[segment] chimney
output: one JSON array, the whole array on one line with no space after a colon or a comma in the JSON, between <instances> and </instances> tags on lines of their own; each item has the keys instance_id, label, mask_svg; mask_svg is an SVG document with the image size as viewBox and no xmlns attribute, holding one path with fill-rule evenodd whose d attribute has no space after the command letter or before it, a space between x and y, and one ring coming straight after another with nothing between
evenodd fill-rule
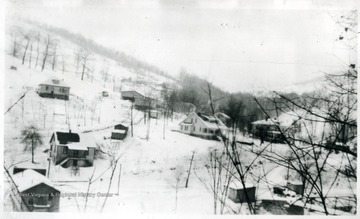
<instances>
[{"instance_id":1,"label":"chimney","mask_svg":"<svg viewBox=\"0 0 360 219\"><path fill-rule=\"evenodd\" d=\"M71 130L72 129L69 129L69 133L72 133Z\"/></svg>"}]
</instances>

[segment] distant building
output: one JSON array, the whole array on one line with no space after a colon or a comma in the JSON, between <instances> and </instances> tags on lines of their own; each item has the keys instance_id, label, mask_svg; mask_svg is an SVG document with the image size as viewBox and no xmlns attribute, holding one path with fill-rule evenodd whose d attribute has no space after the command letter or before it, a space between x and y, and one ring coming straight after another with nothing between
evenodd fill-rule
<instances>
[{"instance_id":1,"label":"distant building","mask_svg":"<svg viewBox=\"0 0 360 219\"><path fill-rule=\"evenodd\" d=\"M108 91L102 91L102 97L108 97L109 95Z\"/></svg>"},{"instance_id":2,"label":"distant building","mask_svg":"<svg viewBox=\"0 0 360 219\"><path fill-rule=\"evenodd\" d=\"M91 139L89 135L85 137L80 142L80 137L77 133L73 133L69 132L54 132L50 140L50 149L51 153L50 155L55 165L60 165L66 168L70 166L79 167L92 166L93 164L95 152L95 144L94 139Z\"/></svg>"},{"instance_id":3,"label":"distant building","mask_svg":"<svg viewBox=\"0 0 360 219\"><path fill-rule=\"evenodd\" d=\"M150 117L152 118L159 119L162 113L159 111L155 110L151 110L150 113Z\"/></svg>"},{"instance_id":4,"label":"distant building","mask_svg":"<svg viewBox=\"0 0 360 219\"><path fill-rule=\"evenodd\" d=\"M129 101L135 102L136 99L141 99L145 98L145 96L136 91L121 91L121 93L122 99L127 100L131 100Z\"/></svg>"},{"instance_id":5,"label":"distant building","mask_svg":"<svg viewBox=\"0 0 360 219\"><path fill-rule=\"evenodd\" d=\"M124 140L127 135L128 129L128 125L126 124L119 124L114 126L114 129L111 134L111 139L120 140Z\"/></svg>"},{"instance_id":6,"label":"distant building","mask_svg":"<svg viewBox=\"0 0 360 219\"><path fill-rule=\"evenodd\" d=\"M45 212L59 212L60 204L60 191L54 187L53 183L47 178L41 174L33 170L26 170L12 176L15 184L16 184L17 189L12 187L12 191L10 195L15 211Z\"/></svg>"},{"instance_id":7,"label":"distant building","mask_svg":"<svg viewBox=\"0 0 360 219\"><path fill-rule=\"evenodd\" d=\"M180 128L179 131L183 133L203 138L208 139L218 139L218 135L219 137L221 132L223 136L227 136L229 129L221 120L216 117L212 116L204 115L206 114L192 112L179 124Z\"/></svg>"},{"instance_id":8,"label":"distant building","mask_svg":"<svg viewBox=\"0 0 360 219\"><path fill-rule=\"evenodd\" d=\"M256 200L256 188L254 185L247 183L245 185L245 189L243 186L241 182L239 181L234 182L230 183L229 187L228 196L233 202L238 203L255 202ZM245 196L245 192L246 190L246 194ZM246 197L247 194L247 199Z\"/></svg>"},{"instance_id":9,"label":"distant building","mask_svg":"<svg viewBox=\"0 0 360 219\"><path fill-rule=\"evenodd\" d=\"M283 143L284 141L284 137L280 131L279 130L280 123L275 119L277 118L271 119L267 118L269 119L254 121L256 122L252 122L252 134L254 138L258 138L262 140L262 141L266 141L279 143Z\"/></svg>"},{"instance_id":10,"label":"distant building","mask_svg":"<svg viewBox=\"0 0 360 219\"><path fill-rule=\"evenodd\" d=\"M286 188L288 188L290 190L295 192L296 194L303 195L304 190L304 186L302 182L300 181L287 181Z\"/></svg>"},{"instance_id":11,"label":"distant building","mask_svg":"<svg viewBox=\"0 0 360 219\"><path fill-rule=\"evenodd\" d=\"M70 88L69 86L65 84L62 80L56 78L52 78L40 84L39 85L38 91L39 96L43 97L54 98L60 99L69 100Z\"/></svg>"},{"instance_id":12,"label":"distant building","mask_svg":"<svg viewBox=\"0 0 360 219\"><path fill-rule=\"evenodd\" d=\"M130 91L121 91L121 93L122 99L127 100L129 100L133 102L136 109L141 110L155 109L161 106L161 102L154 98L148 97L136 91L132 90Z\"/></svg>"}]
</instances>

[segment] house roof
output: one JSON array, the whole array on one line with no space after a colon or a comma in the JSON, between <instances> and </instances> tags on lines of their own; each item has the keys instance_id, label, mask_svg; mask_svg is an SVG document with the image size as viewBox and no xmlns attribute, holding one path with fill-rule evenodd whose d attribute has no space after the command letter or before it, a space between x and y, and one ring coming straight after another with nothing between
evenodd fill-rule
<instances>
[{"instance_id":1,"label":"house roof","mask_svg":"<svg viewBox=\"0 0 360 219\"><path fill-rule=\"evenodd\" d=\"M77 133L65 132L56 132L56 140L61 144L66 144L70 142L80 142L80 137Z\"/></svg>"},{"instance_id":2,"label":"house roof","mask_svg":"<svg viewBox=\"0 0 360 219\"><path fill-rule=\"evenodd\" d=\"M229 188L236 189L243 189L243 186L241 182L239 181L234 181L229 184ZM254 185L250 183L245 183L245 188L250 188L254 187Z\"/></svg>"},{"instance_id":3,"label":"house roof","mask_svg":"<svg viewBox=\"0 0 360 219\"><path fill-rule=\"evenodd\" d=\"M220 112L218 112L214 114L216 115L214 116L219 117L220 116L226 118L226 119L230 119L230 117L224 113Z\"/></svg>"},{"instance_id":4,"label":"house roof","mask_svg":"<svg viewBox=\"0 0 360 219\"><path fill-rule=\"evenodd\" d=\"M39 84L42 85L58 86L61 87L68 87L69 89L69 86L61 80L58 78L52 77L54 78L51 78Z\"/></svg>"},{"instance_id":5,"label":"house roof","mask_svg":"<svg viewBox=\"0 0 360 219\"><path fill-rule=\"evenodd\" d=\"M202 113L198 113L192 112L184 119L180 122L180 124L189 125L193 124L191 123L185 123L184 121L192 115L196 115L203 123L207 128L214 129L228 129L228 128L221 120L214 116L210 116Z\"/></svg>"},{"instance_id":6,"label":"house roof","mask_svg":"<svg viewBox=\"0 0 360 219\"><path fill-rule=\"evenodd\" d=\"M43 183L50 187L51 187L55 190L59 191L60 190L55 189L53 183L47 178L41 174L33 170L29 169L26 170L21 172L14 175L13 178L14 181L17 186L19 191L22 192L27 190L33 187Z\"/></svg>"},{"instance_id":7,"label":"house roof","mask_svg":"<svg viewBox=\"0 0 360 219\"><path fill-rule=\"evenodd\" d=\"M91 133L81 133L80 135L79 133L80 139L81 144L86 146L88 148L96 148L97 146L96 140L93 134Z\"/></svg>"},{"instance_id":8,"label":"house roof","mask_svg":"<svg viewBox=\"0 0 360 219\"><path fill-rule=\"evenodd\" d=\"M121 96L126 97L141 98L146 98L144 97L146 96L141 93L137 91L133 90L128 90L130 91L121 91Z\"/></svg>"},{"instance_id":9,"label":"house roof","mask_svg":"<svg viewBox=\"0 0 360 219\"><path fill-rule=\"evenodd\" d=\"M70 150L77 150L88 151L88 147L80 143L68 143L67 146Z\"/></svg>"},{"instance_id":10,"label":"house roof","mask_svg":"<svg viewBox=\"0 0 360 219\"><path fill-rule=\"evenodd\" d=\"M274 118L272 119L259 120L251 123L254 125L278 125L278 120L277 122L276 118Z\"/></svg>"},{"instance_id":11,"label":"house roof","mask_svg":"<svg viewBox=\"0 0 360 219\"><path fill-rule=\"evenodd\" d=\"M124 130L120 130L116 129L112 131L112 133L116 133L125 134L126 131Z\"/></svg>"},{"instance_id":12,"label":"house roof","mask_svg":"<svg viewBox=\"0 0 360 219\"><path fill-rule=\"evenodd\" d=\"M32 169L47 169L47 168L44 164L40 163L35 163L37 164L30 162L25 162L23 163L17 164L13 167L15 168L19 168Z\"/></svg>"},{"instance_id":13,"label":"house roof","mask_svg":"<svg viewBox=\"0 0 360 219\"><path fill-rule=\"evenodd\" d=\"M126 128L127 128L131 125L127 123L120 123L115 125L114 124L114 128L117 129L115 128L116 126L120 126L121 127L122 126Z\"/></svg>"}]
</instances>

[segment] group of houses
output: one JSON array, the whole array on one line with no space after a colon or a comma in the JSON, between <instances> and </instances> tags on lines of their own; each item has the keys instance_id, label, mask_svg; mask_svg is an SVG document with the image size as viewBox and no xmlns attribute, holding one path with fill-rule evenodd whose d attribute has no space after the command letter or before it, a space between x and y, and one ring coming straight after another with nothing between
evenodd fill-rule
<instances>
[{"instance_id":1,"label":"group of houses","mask_svg":"<svg viewBox=\"0 0 360 219\"><path fill-rule=\"evenodd\" d=\"M319 110L313 110L315 114L324 116L321 118L309 113L305 110L296 110L298 111L282 113L278 117L265 119L252 122L252 128L251 132L253 137L258 138L262 141L267 141L275 143L284 143L287 137L299 139L306 139L317 142L326 141L321 143L326 145L326 147L337 149L341 148L343 149L350 150L349 146L345 144L356 136L356 126L354 126L347 124L339 123L333 122L335 123L327 122L324 118L328 116Z\"/></svg>"},{"instance_id":2,"label":"group of houses","mask_svg":"<svg viewBox=\"0 0 360 219\"><path fill-rule=\"evenodd\" d=\"M70 130L67 132L57 131L52 134L49 142L50 146L48 162L49 161L48 167L42 164L25 163L19 164L13 167L12 176L14 182L12 183L14 193L11 193L11 199L14 205L15 210L20 211L53 212L58 212L60 207L60 192L49 179L51 162L55 166L59 165L64 168L76 168L93 166L95 157L96 142L91 135L74 133ZM128 129L128 125L124 123L114 125L114 129L111 134L111 139L118 140L122 140L126 137Z\"/></svg>"}]
</instances>

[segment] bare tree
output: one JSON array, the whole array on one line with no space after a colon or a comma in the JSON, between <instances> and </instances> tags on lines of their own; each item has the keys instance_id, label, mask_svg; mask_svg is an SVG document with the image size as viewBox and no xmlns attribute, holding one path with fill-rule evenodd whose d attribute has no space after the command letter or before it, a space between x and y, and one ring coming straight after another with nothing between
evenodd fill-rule
<instances>
[{"instance_id":1,"label":"bare tree","mask_svg":"<svg viewBox=\"0 0 360 219\"><path fill-rule=\"evenodd\" d=\"M40 53L40 41L41 37L40 32L38 32L35 38L37 42L36 55L35 68L37 67Z\"/></svg>"},{"instance_id":2,"label":"bare tree","mask_svg":"<svg viewBox=\"0 0 360 219\"><path fill-rule=\"evenodd\" d=\"M216 123L218 127L218 134L220 138L225 150L226 158L230 164L229 169L233 168L233 172L231 172L231 176L238 181L239 181L243 188L244 196L246 204L247 203L249 214L256 214L255 208L256 202L253 202L247 189L247 177L251 171L252 168L255 163L260 157L260 156L270 145L266 145L260 150L253 154L249 153L245 154L241 152L243 147L237 142L236 135L231 136L229 139L226 134L220 128L218 123ZM222 98L214 98L212 94L211 84L209 82L207 85L207 89L202 89L208 95L209 99L209 105L213 116L215 113L214 102Z\"/></svg>"},{"instance_id":3,"label":"bare tree","mask_svg":"<svg viewBox=\"0 0 360 219\"><path fill-rule=\"evenodd\" d=\"M185 172L183 167L179 165L177 166L176 167L174 173L175 183L174 181L175 195L175 213L177 210L178 196L178 192L180 188L181 183L183 179L184 172Z\"/></svg>"},{"instance_id":4,"label":"bare tree","mask_svg":"<svg viewBox=\"0 0 360 219\"><path fill-rule=\"evenodd\" d=\"M15 26L9 31L11 31L12 45L12 53L11 53L13 57L17 57L19 50L19 38L21 34L20 32L20 28L16 26Z\"/></svg>"},{"instance_id":5,"label":"bare tree","mask_svg":"<svg viewBox=\"0 0 360 219\"><path fill-rule=\"evenodd\" d=\"M234 174L232 166L225 151L219 151L215 149L210 148L208 153L205 158L204 162L204 166L207 171L207 177L201 177L195 170L195 174L200 181L205 187L209 191L213 194L213 208L214 214L219 214L217 213L224 214L225 207L233 212L234 210L230 208L228 204L226 203L229 186Z\"/></svg>"},{"instance_id":6,"label":"bare tree","mask_svg":"<svg viewBox=\"0 0 360 219\"><path fill-rule=\"evenodd\" d=\"M29 144L31 145L32 159L32 163L36 163L34 161L34 151L36 147L42 144L42 137L40 133L39 132L38 128L33 125L32 125L28 127L24 128L21 133L23 137L23 138L22 142L26 144L25 150L27 150Z\"/></svg>"},{"instance_id":7,"label":"bare tree","mask_svg":"<svg viewBox=\"0 0 360 219\"><path fill-rule=\"evenodd\" d=\"M57 48L58 44L57 40L54 40L52 50L52 59L53 57L52 61L51 66L52 64L52 70L54 71L56 67L57 57Z\"/></svg>"},{"instance_id":8,"label":"bare tree","mask_svg":"<svg viewBox=\"0 0 360 219\"><path fill-rule=\"evenodd\" d=\"M30 33L26 33L28 34L24 34L24 36L23 36L26 42L25 48L24 51L22 58L22 63L24 66L26 54L31 41L31 37Z\"/></svg>"},{"instance_id":9,"label":"bare tree","mask_svg":"<svg viewBox=\"0 0 360 219\"><path fill-rule=\"evenodd\" d=\"M45 48L43 52L43 55L42 62L41 70L42 72L45 68L46 62L49 55L49 50L52 43L52 39L50 35L51 34L47 34L47 36L44 40Z\"/></svg>"},{"instance_id":10,"label":"bare tree","mask_svg":"<svg viewBox=\"0 0 360 219\"><path fill-rule=\"evenodd\" d=\"M92 54L89 50L81 49L80 49L79 53L79 57L81 68L81 80L85 79L84 78L84 75L89 72L90 68L89 69L89 65L93 58L92 59Z\"/></svg>"},{"instance_id":11,"label":"bare tree","mask_svg":"<svg viewBox=\"0 0 360 219\"><path fill-rule=\"evenodd\" d=\"M286 114L293 118L293 122L289 126L285 127L278 123L274 123L289 149L287 154L275 152L267 152L262 155L271 161L291 169L303 183L304 192L303 193L306 199L305 206L310 199L318 199L323 208L323 212L327 215L333 213L329 211L329 195L334 188L334 184L339 180L346 179L348 186L351 187L356 183L356 169L357 147L354 139L357 139L356 123L357 101L357 93L356 89L357 73L355 67L351 65L349 70L341 74L331 75L327 74L326 79L327 85L326 92L317 93L300 98L292 99L279 93L275 92L279 99L273 103L278 114ZM333 151L344 154L337 165L329 163L329 159L334 159ZM349 197L356 205L356 196L354 192L353 197ZM259 104L264 113L268 115L268 112ZM329 170L332 170L333 174L329 178Z\"/></svg>"}]
</instances>

